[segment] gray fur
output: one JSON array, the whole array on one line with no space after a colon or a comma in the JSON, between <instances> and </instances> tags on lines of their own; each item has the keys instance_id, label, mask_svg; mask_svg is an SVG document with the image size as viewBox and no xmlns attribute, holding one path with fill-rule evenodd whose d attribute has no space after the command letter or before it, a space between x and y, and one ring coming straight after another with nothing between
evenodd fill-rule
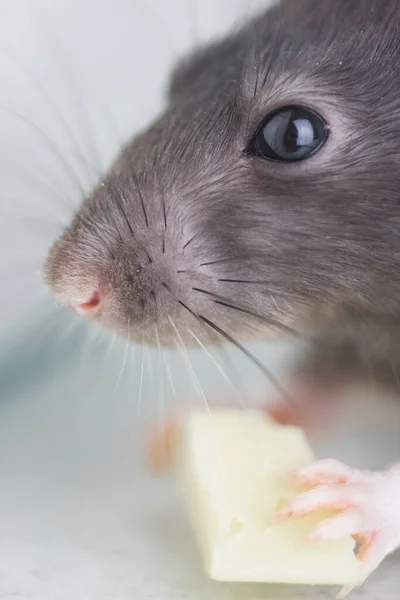
<instances>
[{"instance_id":1,"label":"gray fur","mask_svg":"<svg viewBox=\"0 0 400 600\"><path fill-rule=\"evenodd\" d=\"M104 291L104 303L97 319L106 326L140 341L156 342L156 328L161 342L168 344L176 338L173 322L186 342L193 341L190 331L207 343L223 339L210 322L236 338L286 334L346 337L346 347L356 354L377 354L386 371L400 340L400 4L398 0L285 0L226 39L201 50L181 63L173 74L168 106L156 124L128 144L99 187L87 199L72 224L51 250L46 266L46 279L60 300L88 298L95 288ZM294 103L308 106L323 115L333 131L325 147L313 157L298 164L275 164L247 156L245 150L261 121L275 108Z\"/></svg>"}]
</instances>

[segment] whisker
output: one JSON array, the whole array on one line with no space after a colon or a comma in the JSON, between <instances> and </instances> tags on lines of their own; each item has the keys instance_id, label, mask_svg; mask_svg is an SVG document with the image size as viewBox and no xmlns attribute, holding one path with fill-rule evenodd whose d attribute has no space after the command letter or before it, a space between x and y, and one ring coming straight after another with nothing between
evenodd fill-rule
<instances>
[{"instance_id":1,"label":"whisker","mask_svg":"<svg viewBox=\"0 0 400 600\"><path fill-rule=\"evenodd\" d=\"M178 303L197 319L199 319L219 334L225 339L231 343L251 360L275 387L279 392L289 403L293 403L292 399L280 383L264 365L246 348L243 345L217 325L202 315L198 315L184 303L181 300L177 299Z\"/></svg>"},{"instance_id":2,"label":"whisker","mask_svg":"<svg viewBox=\"0 0 400 600\"><path fill-rule=\"evenodd\" d=\"M271 283L267 281L248 280L232 279L228 279L218 278L217 281L220 282L232 283L243 284L251 284L264 285L268 285Z\"/></svg>"},{"instance_id":3,"label":"whisker","mask_svg":"<svg viewBox=\"0 0 400 600\"><path fill-rule=\"evenodd\" d=\"M143 196L139 187L138 187L137 191L138 191L140 201L144 216L146 227L149 228L149 222L147 212L146 210L144 201Z\"/></svg>"},{"instance_id":4,"label":"whisker","mask_svg":"<svg viewBox=\"0 0 400 600\"><path fill-rule=\"evenodd\" d=\"M229 258L217 260L209 262L202 263L198 266L200 267L209 266L222 263L229 262L236 260L233 256L232 258Z\"/></svg>"},{"instance_id":5,"label":"whisker","mask_svg":"<svg viewBox=\"0 0 400 600\"><path fill-rule=\"evenodd\" d=\"M157 327L158 326L154 325L155 329L155 333L157 342L158 352L158 368L160 376L159 379L159 423L161 428L164 420L165 411L164 400L164 373L162 360L161 355L161 347Z\"/></svg>"},{"instance_id":6,"label":"whisker","mask_svg":"<svg viewBox=\"0 0 400 600\"><path fill-rule=\"evenodd\" d=\"M142 356L141 360L141 364L140 377L139 384L138 405L138 413L139 415L141 410L142 404L142 400L143 384L144 376L145 356L144 335L142 332L142 342L141 346L142 350L141 356Z\"/></svg>"},{"instance_id":7,"label":"whisker","mask_svg":"<svg viewBox=\"0 0 400 600\"><path fill-rule=\"evenodd\" d=\"M19 68L23 72L24 72L36 88L42 97L48 104L54 115L58 120L63 129L73 146L78 152L78 156L80 153L80 148L79 143L76 137L73 133L67 121L49 92L42 82L28 66L17 54L13 49L1 41L0 44L4 52Z\"/></svg>"},{"instance_id":8,"label":"whisker","mask_svg":"<svg viewBox=\"0 0 400 600\"><path fill-rule=\"evenodd\" d=\"M61 166L70 179L71 182L75 184L78 190L85 196L85 191L80 180L64 156L59 147L48 134L22 114L2 104L0 104L1 109L23 122L40 136L46 144L48 148L52 150L52 151L58 159Z\"/></svg>"},{"instance_id":9,"label":"whisker","mask_svg":"<svg viewBox=\"0 0 400 600\"><path fill-rule=\"evenodd\" d=\"M80 385L81 389L84 389L84 382L87 375L87 369L86 365L88 364L89 358L92 351L94 332L94 328L87 328L85 323L83 323L82 332L83 330L83 343L79 345L82 349L81 358L78 363L79 373Z\"/></svg>"},{"instance_id":10,"label":"whisker","mask_svg":"<svg viewBox=\"0 0 400 600\"><path fill-rule=\"evenodd\" d=\"M213 292L199 288L193 286L192 290L203 294L212 297L214 303L248 315L256 318L260 320L273 327L291 334L291 335L296 336L296 332L290 327L279 322L274 319L265 316L250 310L233 304L226 299L222 296Z\"/></svg>"},{"instance_id":11,"label":"whisker","mask_svg":"<svg viewBox=\"0 0 400 600\"><path fill-rule=\"evenodd\" d=\"M176 405L178 404L178 399L175 386L173 380L172 373L167 360L164 353L163 354L163 358L164 364L167 374L167 375L170 385L172 392Z\"/></svg>"},{"instance_id":12,"label":"whisker","mask_svg":"<svg viewBox=\"0 0 400 600\"><path fill-rule=\"evenodd\" d=\"M265 366L261 361L260 361L246 348L243 345L217 325L202 315L195 313L192 309L179 299L176 298L177 302L191 314L196 319L201 321L210 327L222 337L228 341L250 359L267 378L287 402L292 404L293 400L279 382ZM171 317L168 317L172 325L181 339L182 339Z\"/></svg>"},{"instance_id":13,"label":"whisker","mask_svg":"<svg viewBox=\"0 0 400 600\"><path fill-rule=\"evenodd\" d=\"M134 233L134 232L129 220L128 215L127 217L126 211L124 207L124 198L119 198L117 194L117 203L123 215L130 232L133 237Z\"/></svg>"},{"instance_id":14,"label":"whisker","mask_svg":"<svg viewBox=\"0 0 400 600\"><path fill-rule=\"evenodd\" d=\"M191 374L193 382L208 412L211 412L205 395L199 380L193 368L188 355L183 339L179 331L171 317L169 315L169 320L174 329L177 336L177 340L178 346L181 352L182 357L186 365L189 374Z\"/></svg>"},{"instance_id":15,"label":"whisker","mask_svg":"<svg viewBox=\"0 0 400 600\"><path fill-rule=\"evenodd\" d=\"M224 370L212 354L190 328L189 333L197 343L203 350L209 358L223 378L232 388L239 396L239 391L228 376Z\"/></svg>"},{"instance_id":16,"label":"whisker","mask_svg":"<svg viewBox=\"0 0 400 600\"><path fill-rule=\"evenodd\" d=\"M214 300L214 303L235 310L244 314L247 314L254 317L265 320L267 322L272 325L273 324L281 329L286 329L286 327L282 325L277 323L275 325L275 321L268 319L268 320L264 317L247 309L242 308L226 302L218 300ZM286 330L292 334L293 334L293 331L289 328Z\"/></svg>"},{"instance_id":17,"label":"whisker","mask_svg":"<svg viewBox=\"0 0 400 600\"><path fill-rule=\"evenodd\" d=\"M224 338L231 343L251 360L264 374L279 392L287 402L291 403L293 402L291 398L284 388L282 387L280 383L265 366L265 365L258 360L252 353L239 342L234 338L217 325L202 315L198 315L201 320L205 323L211 328L218 333Z\"/></svg>"},{"instance_id":18,"label":"whisker","mask_svg":"<svg viewBox=\"0 0 400 600\"><path fill-rule=\"evenodd\" d=\"M279 307L277 302L273 294L270 293L268 294L271 300L274 305L277 312L279 312Z\"/></svg>"},{"instance_id":19,"label":"whisker","mask_svg":"<svg viewBox=\"0 0 400 600\"><path fill-rule=\"evenodd\" d=\"M151 388L153 393L155 392L155 382L154 371L152 362L151 358L151 354L149 346L146 346L146 350L147 350L146 354L147 358L148 369L150 377L151 384Z\"/></svg>"},{"instance_id":20,"label":"whisker","mask_svg":"<svg viewBox=\"0 0 400 600\"><path fill-rule=\"evenodd\" d=\"M265 281L259 280L250 280L240 279L220 278L212 278L221 283L227 283L240 284L253 285L268 286L268 292L271 298L275 302L274 298L272 296L271 292L269 292L269 288L270 290L272 285L271 281L263 280ZM274 288L274 295L279 295L279 291Z\"/></svg>"},{"instance_id":21,"label":"whisker","mask_svg":"<svg viewBox=\"0 0 400 600\"><path fill-rule=\"evenodd\" d=\"M108 355L110 356L112 352L115 342L117 338L117 336L118 335L114 334L111 336L111 340L108 351Z\"/></svg>"},{"instance_id":22,"label":"whisker","mask_svg":"<svg viewBox=\"0 0 400 600\"><path fill-rule=\"evenodd\" d=\"M71 198L60 193L60 183L53 180L53 182L51 177L47 180L38 177L36 173L33 173L22 166L8 163L2 161L0 164L0 170L8 174L12 171L15 171L21 181L25 180L30 186L34 186L41 194L45 194L49 199L57 198L71 210L71 205L75 202L71 202ZM46 210L48 210L50 206L46 205Z\"/></svg>"},{"instance_id":23,"label":"whisker","mask_svg":"<svg viewBox=\"0 0 400 600\"><path fill-rule=\"evenodd\" d=\"M88 148L96 167L96 178L100 178L103 168L98 149L94 141L92 126L90 122L88 110L84 103L83 98L84 97L79 88L79 81L77 89L76 71L72 72L67 63L63 49L60 45L57 38L53 35L53 31L47 29L46 34L47 39L51 38L51 42L54 52L54 56L57 56L57 61L61 66L65 79L68 83L68 88L73 93L77 109L77 113L80 122L79 129L84 132ZM78 141L71 131L72 136L77 147L79 145ZM66 125L69 132L70 129L66 121Z\"/></svg>"},{"instance_id":24,"label":"whisker","mask_svg":"<svg viewBox=\"0 0 400 600\"><path fill-rule=\"evenodd\" d=\"M101 346L104 341L104 332L101 328L97 327L96 326L93 330L94 343Z\"/></svg>"},{"instance_id":25,"label":"whisker","mask_svg":"<svg viewBox=\"0 0 400 600\"><path fill-rule=\"evenodd\" d=\"M246 406L245 395L243 384L239 372L234 364L234 363L226 349L224 345L219 345L217 349L221 357L221 360L225 362L226 367L229 372L232 373L232 382L237 390L239 396L240 402L243 406ZM207 326L204 324L205 328Z\"/></svg>"},{"instance_id":26,"label":"whisker","mask_svg":"<svg viewBox=\"0 0 400 600\"><path fill-rule=\"evenodd\" d=\"M167 228L167 216L165 198L164 194L163 193L161 197L162 199L162 205L163 215L164 225L164 229L162 237L162 253L165 254L165 247Z\"/></svg>"},{"instance_id":27,"label":"whisker","mask_svg":"<svg viewBox=\"0 0 400 600\"><path fill-rule=\"evenodd\" d=\"M175 333L175 345L177 348L181 357L183 364L184 367L189 377L190 383L194 382L193 383L196 390L196 392L200 397L201 399L201 395L198 389L196 384L193 380L193 377L191 372L184 357L184 353L179 343L179 341Z\"/></svg>"},{"instance_id":28,"label":"whisker","mask_svg":"<svg viewBox=\"0 0 400 600\"><path fill-rule=\"evenodd\" d=\"M192 238L191 238L186 242L182 248L182 250L184 250L194 241L197 236L195 235L193 235Z\"/></svg>"},{"instance_id":29,"label":"whisker","mask_svg":"<svg viewBox=\"0 0 400 600\"><path fill-rule=\"evenodd\" d=\"M136 344L130 344L129 357L129 373L134 376L137 362L138 354L138 348ZM129 391L131 390L131 386L129 384ZM131 380L131 376L129 379Z\"/></svg>"},{"instance_id":30,"label":"whisker","mask_svg":"<svg viewBox=\"0 0 400 600\"><path fill-rule=\"evenodd\" d=\"M177 299L178 303L188 311L197 319L198 317L198 315L193 311L184 303L181 300Z\"/></svg>"},{"instance_id":31,"label":"whisker","mask_svg":"<svg viewBox=\"0 0 400 600\"><path fill-rule=\"evenodd\" d=\"M117 390L121 381L127 362L128 355L130 347L130 320L128 317L128 336L126 342L122 365L120 371L114 390L115 391Z\"/></svg>"},{"instance_id":32,"label":"whisker","mask_svg":"<svg viewBox=\"0 0 400 600\"><path fill-rule=\"evenodd\" d=\"M44 344L53 343L55 349L58 342L74 336L76 326L80 324L79 319L73 319L65 325L58 312L56 307L44 308L43 299L39 302L35 301L20 321L20 326L17 336L23 335L25 349L28 348L30 352L34 352ZM0 330L1 337L8 331L3 326ZM32 315L34 315L36 325L32 328ZM6 306L2 305L3 313L7 310L7 302Z\"/></svg>"},{"instance_id":33,"label":"whisker","mask_svg":"<svg viewBox=\"0 0 400 600\"><path fill-rule=\"evenodd\" d=\"M59 337L59 341L63 341L68 337L72 335L75 329L76 329L81 325L81 321L77 318L72 318L69 324L64 330L64 331L60 332Z\"/></svg>"},{"instance_id":34,"label":"whisker","mask_svg":"<svg viewBox=\"0 0 400 600\"><path fill-rule=\"evenodd\" d=\"M167 215L166 208L165 197L163 193L162 195L162 207L163 213L164 227L166 231L167 229Z\"/></svg>"}]
</instances>

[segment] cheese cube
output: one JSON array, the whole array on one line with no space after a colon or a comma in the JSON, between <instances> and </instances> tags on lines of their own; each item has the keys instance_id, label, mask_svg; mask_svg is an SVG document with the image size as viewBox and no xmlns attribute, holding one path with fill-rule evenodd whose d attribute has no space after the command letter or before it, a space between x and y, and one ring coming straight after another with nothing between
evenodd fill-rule
<instances>
[{"instance_id":1,"label":"cheese cube","mask_svg":"<svg viewBox=\"0 0 400 600\"><path fill-rule=\"evenodd\" d=\"M235 582L271 582L317 584L354 584L361 579L361 565L354 553L355 541L350 537L319 544L312 543L307 539L312 529L321 519L333 516L332 512L322 511L295 521L273 522L277 511L295 493L288 477L293 469L313 460L313 455L302 429L278 425L258 411L224 410L210 413L192 413L184 418L179 431L176 457L179 476L190 519L203 556L206 575L215 580Z\"/></svg>"}]
</instances>

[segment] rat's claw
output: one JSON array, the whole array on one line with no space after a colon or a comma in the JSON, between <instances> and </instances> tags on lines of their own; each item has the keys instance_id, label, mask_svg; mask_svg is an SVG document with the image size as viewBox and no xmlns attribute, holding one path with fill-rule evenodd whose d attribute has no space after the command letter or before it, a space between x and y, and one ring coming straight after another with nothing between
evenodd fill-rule
<instances>
[{"instance_id":1,"label":"rat's claw","mask_svg":"<svg viewBox=\"0 0 400 600\"><path fill-rule=\"evenodd\" d=\"M384 472L372 472L353 469L335 460L324 460L298 469L294 476L296 484L313 488L294 497L278 514L279 519L297 519L321 509L329 509L335 511L336 515L328 519L323 520L315 527L310 536L310 541L321 542L340 538L350 534L359 545L357 556L362 562L364 579L375 570L385 557L400 546L400 464ZM339 597L344 597L352 588L345 588Z\"/></svg>"}]
</instances>

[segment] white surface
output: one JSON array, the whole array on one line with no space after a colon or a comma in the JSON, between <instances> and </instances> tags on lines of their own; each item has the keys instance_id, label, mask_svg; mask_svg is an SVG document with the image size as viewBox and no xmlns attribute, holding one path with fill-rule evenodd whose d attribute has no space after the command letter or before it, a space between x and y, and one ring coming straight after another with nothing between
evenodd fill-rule
<instances>
[{"instance_id":1,"label":"white surface","mask_svg":"<svg viewBox=\"0 0 400 600\"><path fill-rule=\"evenodd\" d=\"M128 372L119 392L112 395L116 363L110 363L108 375L104 374L104 365L88 358L85 362L85 377L77 380L79 369L76 365L41 388L39 396L14 397L12 405L2 410L0 425L0 478L2 485L0 520L0 597L45 600L130 600L138 598L161 600L286 600L334 598L337 588L318 588L282 586L252 586L216 584L205 579L200 570L201 562L173 485L167 481L153 479L142 469L140 447L145 423L152 411L150 402L139 415L135 395L128 396ZM398 557L386 563L364 588L355 594L355 598L394 600L398 598ZM90 390L91 397L76 396L83 389ZM104 402L107 394L114 399L111 405Z\"/></svg>"},{"instance_id":2,"label":"white surface","mask_svg":"<svg viewBox=\"0 0 400 600\"><path fill-rule=\"evenodd\" d=\"M42 287L39 270L46 249L79 200L79 191L55 154L55 143L87 189L95 177L95 170L108 164L122 139L149 120L160 107L166 72L177 53L191 45L195 28L189 23L198 21L201 38L224 29L262 0L197 0L198 19L192 21L194 0L4 0L0 4L0 309L0 399L0 598L51 600L182 600L247 600L333 597L333 591L269 587L219 586L206 581L199 571L199 562L176 498L167 481L152 481L142 469L140 449L145 426L162 415L173 398L166 373L160 378L159 357L134 348L126 357L124 343L97 342L68 316L56 320L56 309ZM367 598L398 598L399 580L389 562L369 584ZM208 393L233 393L206 356L193 357L197 375ZM189 381L180 356L169 356L178 399L189 397ZM242 360L234 385L252 382L254 389L263 390L261 377ZM275 373L281 363L275 349L260 351ZM338 455L352 456L352 445L338 448ZM146 364L143 386L139 385L143 358ZM71 332L78 330L81 336L71 346ZM48 340L39 344L52 324ZM196 398L196 384L190 384Z\"/></svg>"}]
</instances>

